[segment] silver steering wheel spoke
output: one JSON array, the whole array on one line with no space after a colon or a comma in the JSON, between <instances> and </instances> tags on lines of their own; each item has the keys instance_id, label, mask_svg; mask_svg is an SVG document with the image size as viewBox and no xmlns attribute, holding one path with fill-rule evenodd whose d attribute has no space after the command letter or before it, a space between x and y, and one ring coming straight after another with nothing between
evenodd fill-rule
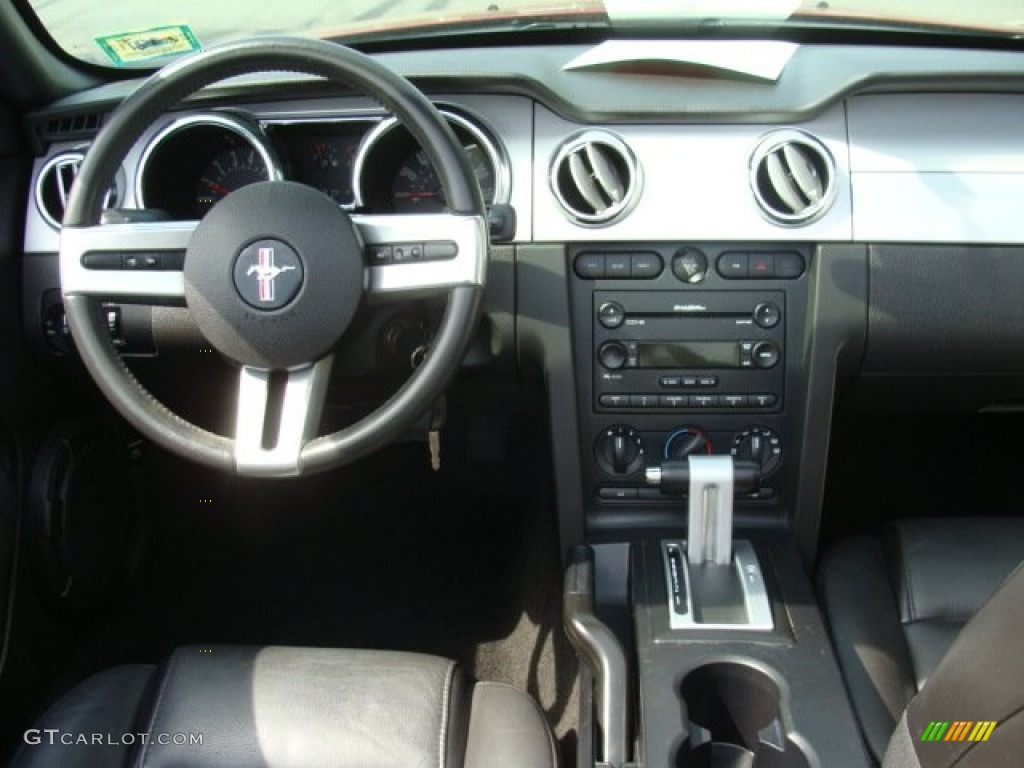
<instances>
[{"instance_id":1,"label":"silver steering wheel spoke","mask_svg":"<svg viewBox=\"0 0 1024 768\"><path fill-rule=\"evenodd\" d=\"M433 214L374 215L353 215L352 219L362 239L367 258L366 290L371 297L389 294L435 293L459 286L482 286L486 278L488 235L487 223L482 216L437 213Z\"/></svg>"},{"instance_id":2,"label":"silver steering wheel spoke","mask_svg":"<svg viewBox=\"0 0 1024 768\"><path fill-rule=\"evenodd\" d=\"M301 472L300 456L303 448L316 434L323 408L334 356L328 356L312 364L280 373L280 377L270 370L244 366L240 369L234 451L237 472L242 475L270 477L298 476Z\"/></svg>"},{"instance_id":3,"label":"silver steering wheel spoke","mask_svg":"<svg viewBox=\"0 0 1024 768\"><path fill-rule=\"evenodd\" d=\"M99 225L83 227L65 226L61 233L60 248L60 263L62 290L65 295L85 295L131 303L161 302L184 303L184 279L182 269L186 250L198 221L172 221Z\"/></svg>"}]
</instances>

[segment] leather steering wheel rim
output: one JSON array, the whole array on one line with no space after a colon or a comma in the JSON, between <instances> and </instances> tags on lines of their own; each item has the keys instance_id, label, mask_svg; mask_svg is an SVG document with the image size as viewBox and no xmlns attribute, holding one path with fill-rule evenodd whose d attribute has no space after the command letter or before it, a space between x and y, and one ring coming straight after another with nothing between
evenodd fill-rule
<instances>
[{"instance_id":1,"label":"leather steering wheel rim","mask_svg":"<svg viewBox=\"0 0 1024 768\"><path fill-rule=\"evenodd\" d=\"M70 329L83 362L104 395L137 430L166 449L206 465L233 472L271 476L309 474L349 463L378 449L403 432L431 407L458 368L478 320L487 259L485 213L481 194L465 155L451 128L426 97L407 80L357 51L324 41L286 38L263 38L224 45L181 60L154 74L115 111L87 153L69 199L62 229L61 260L62 293ZM73 290L66 275L65 237L79 228L97 228L104 193L126 154L149 126L180 101L204 87L230 77L266 71L288 71L319 76L372 97L395 115L426 151L441 179L450 215L471 219L482 233L482 242L473 249L478 280L446 287L449 301L427 359L394 395L373 412L341 431L303 441L295 467L265 471L242 471L236 457L235 440L202 429L169 410L135 379L115 350L101 312L102 298Z\"/></svg>"}]
</instances>

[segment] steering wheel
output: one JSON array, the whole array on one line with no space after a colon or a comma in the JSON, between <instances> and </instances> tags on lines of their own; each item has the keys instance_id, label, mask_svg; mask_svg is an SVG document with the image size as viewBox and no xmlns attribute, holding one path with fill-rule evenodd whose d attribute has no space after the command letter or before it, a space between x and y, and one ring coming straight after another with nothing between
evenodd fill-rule
<instances>
[{"instance_id":1,"label":"steering wheel","mask_svg":"<svg viewBox=\"0 0 1024 768\"><path fill-rule=\"evenodd\" d=\"M204 464L243 475L294 476L334 468L363 456L391 441L430 408L458 367L476 324L486 275L488 235L481 193L457 138L427 98L408 81L357 51L323 41L264 37L204 51L156 72L116 110L87 153L67 205L60 242L61 291L70 329L83 362L105 396L135 428L161 446ZM324 193L297 183L275 180L251 184L223 199L200 221L100 223L102 199L124 157L148 126L185 97L224 78L261 71L291 71L319 76L369 95L398 117L426 151L443 184L448 213L407 215L349 215ZM156 400L134 377L116 353L102 314L102 302L186 304L209 344L240 367L234 437L215 435L181 418ZM331 370L332 352L365 297L392 294L425 295L448 292L447 306L429 355L398 391L374 411L342 431L315 437ZM413 243L432 258L364 266L366 249Z\"/></svg>"}]
</instances>

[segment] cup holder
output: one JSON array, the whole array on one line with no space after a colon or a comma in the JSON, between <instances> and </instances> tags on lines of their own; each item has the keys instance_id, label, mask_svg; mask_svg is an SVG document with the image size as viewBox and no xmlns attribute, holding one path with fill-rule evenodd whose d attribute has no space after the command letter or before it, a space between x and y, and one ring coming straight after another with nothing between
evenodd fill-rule
<instances>
[{"instance_id":1,"label":"cup holder","mask_svg":"<svg viewBox=\"0 0 1024 768\"><path fill-rule=\"evenodd\" d=\"M779 687L765 674L754 667L732 662L720 662L699 667L684 678L681 689L689 717L689 736L677 755L676 768L810 768L806 755L788 738L782 723Z\"/></svg>"}]
</instances>

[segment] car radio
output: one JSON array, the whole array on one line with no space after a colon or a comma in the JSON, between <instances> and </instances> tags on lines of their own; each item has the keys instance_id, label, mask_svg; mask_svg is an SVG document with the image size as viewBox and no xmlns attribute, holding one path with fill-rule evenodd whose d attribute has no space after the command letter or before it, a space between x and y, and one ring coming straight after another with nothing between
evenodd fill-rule
<instances>
[{"instance_id":1,"label":"car radio","mask_svg":"<svg viewBox=\"0 0 1024 768\"><path fill-rule=\"evenodd\" d=\"M785 293L780 291L737 291L693 292L657 291L594 291L593 296L594 409L600 411L652 410L657 411L781 411L784 386Z\"/></svg>"}]
</instances>

